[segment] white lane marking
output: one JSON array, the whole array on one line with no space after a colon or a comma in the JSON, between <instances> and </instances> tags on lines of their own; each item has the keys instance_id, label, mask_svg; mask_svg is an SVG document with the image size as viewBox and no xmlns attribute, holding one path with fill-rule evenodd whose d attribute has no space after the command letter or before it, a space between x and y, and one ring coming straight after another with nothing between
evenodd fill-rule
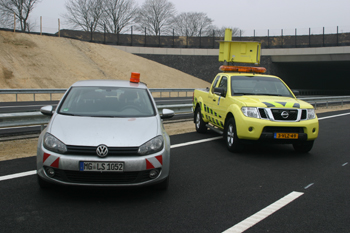
<instances>
[{"instance_id":1,"label":"white lane marking","mask_svg":"<svg viewBox=\"0 0 350 233\"><path fill-rule=\"evenodd\" d=\"M342 114L335 115L324 117L318 118L318 120L328 119L331 118L338 117L342 116L349 115L350 113L346 113Z\"/></svg>"},{"instance_id":2,"label":"white lane marking","mask_svg":"<svg viewBox=\"0 0 350 233\"><path fill-rule=\"evenodd\" d=\"M270 205L251 216L223 232L224 233L236 233L243 232L248 229L272 214L278 210L285 206L299 197L305 193L300 192L296 192L294 191L289 194Z\"/></svg>"},{"instance_id":3,"label":"white lane marking","mask_svg":"<svg viewBox=\"0 0 350 233\"><path fill-rule=\"evenodd\" d=\"M195 141L184 143L177 144L173 145L171 145L171 148L183 147L184 146L192 145L201 143L215 140L220 139L222 139L222 136L217 136L219 137L216 137L205 139Z\"/></svg>"},{"instance_id":4,"label":"white lane marking","mask_svg":"<svg viewBox=\"0 0 350 233\"><path fill-rule=\"evenodd\" d=\"M14 174L10 175L2 176L0 177L0 181L1 181L17 178L33 175L34 175L38 172L35 170L31 171L30 171L19 173Z\"/></svg>"},{"instance_id":5,"label":"white lane marking","mask_svg":"<svg viewBox=\"0 0 350 233\"><path fill-rule=\"evenodd\" d=\"M341 165L344 166L345 166L349 163L347 162L343 164Z\"/></svg>"},{"instance_id":6,"label":"white lane marking","mask_svg":"<svg viewBox=\"0 0 350 233\"><path fill-rule=\"evenodd\" d=\"M307 189L313 185L315 184L313 183L310 184L303 188L306 189Z\"/></svg>"}]
</instances>

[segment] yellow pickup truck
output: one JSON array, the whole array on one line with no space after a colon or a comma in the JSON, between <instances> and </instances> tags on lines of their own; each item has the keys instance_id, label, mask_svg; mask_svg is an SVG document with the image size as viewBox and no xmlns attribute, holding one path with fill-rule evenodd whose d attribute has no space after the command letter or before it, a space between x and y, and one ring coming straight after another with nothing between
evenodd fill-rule
<instances>
[{"instance_id":1,"label":"yellow pickup truck","mask_svg":"<svg viewBox=\"0 0 350 233\"><path fill-rule=\"evenodd\" d=\"M221 66L219 70L223 71L215 77L211 86L205 90L194 90L193 99L194 120L196 131L200 133L205 133L208 128L222 134L226 142L228 150L232 152L238 152L242 150L245 144L255 142L267 142L292 144L296 152L307 153L313 148L314 140L318 137L319 125L313 106L306 102L296 98L294 94L291 90L279 77L263 74L267 69L259 67Z\"/></svg>"}]
</instances>

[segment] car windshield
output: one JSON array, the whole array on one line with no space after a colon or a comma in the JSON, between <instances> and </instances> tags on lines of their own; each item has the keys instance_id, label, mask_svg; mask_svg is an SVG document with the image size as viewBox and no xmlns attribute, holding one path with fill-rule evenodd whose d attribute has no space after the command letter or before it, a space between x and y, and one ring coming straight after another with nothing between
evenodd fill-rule
<instances>
[{"instance_id":1,"label":"car windshield","mask_svg":"<svg viewBox=\"0 0 350 233\"><path fill-rule=\"evenodd\" d=\"M146 89L119 87L72 87L59 108L58 113L66 115L99 117L140 117L155 116L155 110L149 94Z\"/></svg>"},{"instance_id":2,"label":"car windshield","mask_svg":"<svg viewBox=\"0 0 350 233\"><path fill-rule=\"evenodd\" d=\"M232 95L266 95L281 96L294 97L289 90L283 82L276 78L260 76L231 76L231 85Z\"/></svg>"}]
</instances>

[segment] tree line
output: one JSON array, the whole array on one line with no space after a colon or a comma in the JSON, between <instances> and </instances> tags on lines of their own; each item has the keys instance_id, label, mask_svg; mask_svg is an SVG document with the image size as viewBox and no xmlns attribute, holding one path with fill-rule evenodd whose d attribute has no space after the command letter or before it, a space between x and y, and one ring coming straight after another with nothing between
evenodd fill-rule
<instances>
[{"instance_id":1,"label":"tree line","mask_svg":"<svg viewBox=\"0 0 350 233\"><path fill-rule=\"evenodd\" d=\"M212 20L206 13L200 12L185 12L177 13L175 6L170 0L145 0L140 6L133 0L67 0L65 4L66 13L62 15L66 22L71 28L91 32L122 33L129 31L131 27L136 31L143 34L152 35L170 35L175 34L179 36L213 36L213 34L220 37L224 36L225 27L220 28L214 25ZM0 27L13 27L14 19L17 23L17 27L23 31L29 31L35 26L29 22L29 16L35 6L41 2L41 0L0 0ZM233 35L239 35L239 28L228 27L233 29Z\"/></svg>"}]
</instances>

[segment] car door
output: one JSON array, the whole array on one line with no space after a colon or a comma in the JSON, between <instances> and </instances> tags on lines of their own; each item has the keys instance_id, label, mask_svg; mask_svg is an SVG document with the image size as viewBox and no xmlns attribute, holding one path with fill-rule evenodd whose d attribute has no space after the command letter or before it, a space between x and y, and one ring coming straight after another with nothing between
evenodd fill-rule
<instances>
[{"instance_id":1,"label":"car door","mask_svg":"<svg viewBox=\"0 0 350 233\"><path fill-rule=\"evenodd\" d=\"M226 75L222 75L218 83L217 88L219 88L226 94L222 95L223 94L218 93L213 90L212 107L214 113L213 115L214 121L213 123L217 126L221 128L225 127L224 126L224 120L225 118L228 105L228 101L226 97L227 93L227 88L228 78Z\"/></svg>"}]
</instances>

